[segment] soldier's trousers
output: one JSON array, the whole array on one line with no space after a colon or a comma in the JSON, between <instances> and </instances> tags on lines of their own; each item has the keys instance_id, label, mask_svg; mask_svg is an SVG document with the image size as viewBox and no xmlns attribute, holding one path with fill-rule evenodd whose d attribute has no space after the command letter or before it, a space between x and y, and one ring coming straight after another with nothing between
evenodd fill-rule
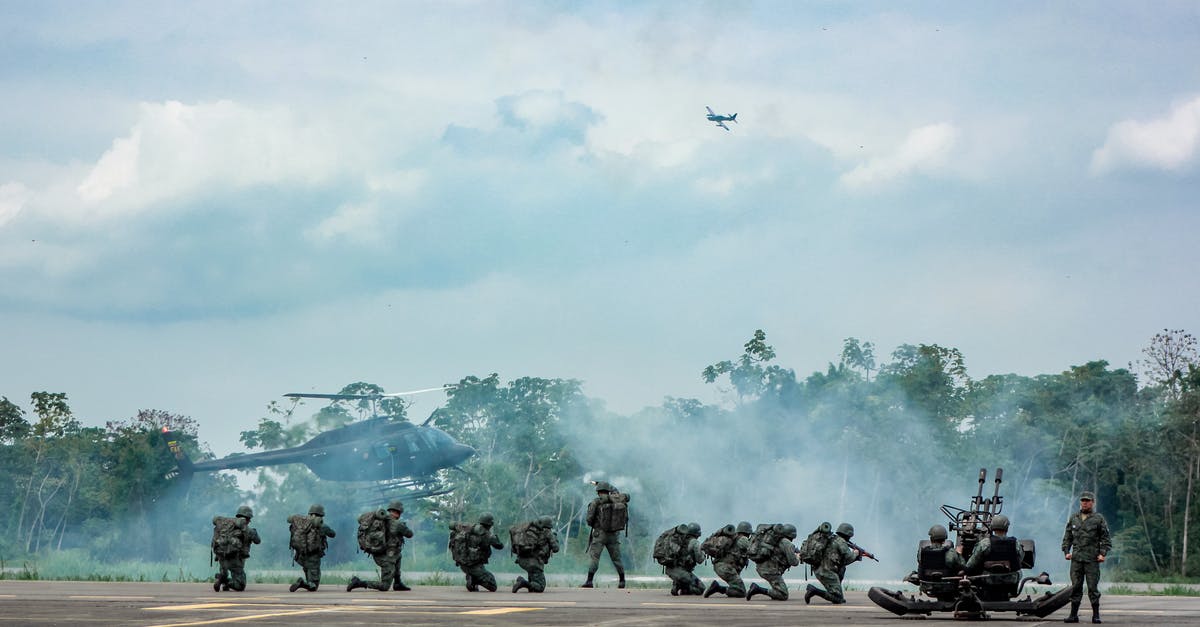
<instances>
[{"instance_id":1,"label":"soldier's trousers","mask_svg":"<svg viewBox=\"0 0 1200 627\"><path fill-rule=\"evenodd\" d=\"M297 554L293 560L303 569L303 577L306 587L311 590L315 591L319 585L321 577L321 566L322 556L313 554L314 555Z\"/></svg>"},{"instance_id":2,"label":"soldier's trousers","mask_svg":"<svg viewBox=\"0 0 1200 627\"><path fill-rule=\"evenodd\" d=\"M726 561L717 561L713 563L713 568L717 576L728 584L725 594L730 597L744 597L746 593L745 583L740 576L741 569Z\"/></svg>"},{"instance_id":3,"label":"soldier's trousers","mask_svg":"<svg viewBox=\"0 0 1200 627\"><path fill-rule=\"evenodd\" d=\"M543 592L546 586L546 578L544 572L544 564L539 557L516 557L516 564L521 568L527 572L528 588L530 592Z\"/></svg>"},{"instance_id":4,"label":"soldier's trousers","mask_svg":"<svg viewBox=\"0 0 1200 627\"><path fill-rule=\"evenodd\" d=\"M230 590L237 591L245 591L247 578L244 568L245 558L239 557L237 558L225 558L219 559L219 575L224 576L226 582Z\"/></svg>"},{"instance_id":5,"label":"soldier's trousers","mask_svg":"<svg viewBox=\"0 0 1200 627\"><path fill-rule=\"evenodd\" d=\"M771 599L779 601L789 600L789 590L783 578L783 572L776 569L756 564L756 572L770 585L767 593Z\"/></svg>"},{"instance_id":6,"label":"soldier's trousers","mask_svg":"<svg viewBox=\"0 0 1200 627\"><path fill-rule=\"evenodd\" d=\"M1082 599L1084 582L1086 581L1089 599L1092 604L1098 603L1101 595L1098 586L1100 571L1100 563L1095 561L1078 561L1072 560L1070 566L1070 576L1072 585L1071 602L1080 603Z\"/></svg>"},{"instance_id":7,"label":"soldier's trousers","mask_svg":"<svg viewBox=\"0 0 1200 627\"><path fill-rule=\"evenodd\" d=\"M593 576L598 569L600 557L603 551L607 549L610 558L617 572L622 575L624 571L621 555L620 540L619 532L593 532L587 551L590 559L588 574Z\"/></svg>"},{"instance_id":8,"label":"soldier's trousers","mask_svg":"<svg viewBox=\"0 0 1200 627\"><path fill-rule=\"evenodd\" d=\"M374 555L373 558L380 570L380 581L365 581L366 586L381 591L385 591L394 586L402 584L401 577L401 553L389 554Z\"/></svg>"},{"instance_id":9,"label":"soldier's trousers","mask_svg":"<svg viewBox=\"0 0 1200 627\"><path fill-rule=\"evenodd\" d=\"M832 603L839 604L846 602L841 582L841 578L836 571L831 571L818 568L813 574L824 588L828 598Z\"/></svg>"},{"instance_id":10,"label":"soldier's trousers","mask_svg":"<svg viewBox=\"0 0 1200 627\"><path fill-rule=\"evenodd\" d=\"M486 563L469 565L459 565L465 576L466 586L469 588L474 584L481 586L489 591L494 592L497 588L496 581L492 573L486 570Z\"/></svg>"},{"instance_id":11,"label":"soldier's trousers","mask_svg":"<svg viewBox=\"0 0 1200 627\"><path fill-rule=\"evenodd\" d=\"M695 576L691 569L687 569L679 566L669 566L665 568L665 573L672 581L674 586L681 594L702 595L705 589L699 578Z\"/></svg>"}]
</instances>

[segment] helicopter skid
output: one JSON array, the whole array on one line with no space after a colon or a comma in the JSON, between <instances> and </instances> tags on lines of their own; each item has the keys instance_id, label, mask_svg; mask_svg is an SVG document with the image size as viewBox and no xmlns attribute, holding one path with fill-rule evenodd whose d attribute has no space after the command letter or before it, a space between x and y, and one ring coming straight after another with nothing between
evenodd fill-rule
<instances>
[{"instance_id":1,"label":"helicopter skid","mask_svg":"<svg viewBox=\"0 0 1200 627\"><path fill-rule=\"evenodd\" d=\"M1070 598L1070 588L1066 587L1055 593L1047 593L1036 598L1028 596L1020 600L998 601L981 601L975 606L965 610L957 601L944 601L920 599L910 595L873 586L868 592L868 597L879 606L900 616L916 614L930 615L934 612L954 612L956 618L975 619L987 618L987 612L1015 612L1019 615L1027 615L1044 618L1066 605Z\"/></svg>"}]
</instances>

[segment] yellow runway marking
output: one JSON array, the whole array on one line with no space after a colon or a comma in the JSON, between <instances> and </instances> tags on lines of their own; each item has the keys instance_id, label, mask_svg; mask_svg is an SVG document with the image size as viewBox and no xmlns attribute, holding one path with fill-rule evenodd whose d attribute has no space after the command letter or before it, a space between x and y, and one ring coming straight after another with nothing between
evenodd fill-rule
<instances>
[{"instance_id":1,"label":"yellow runway marking","mask_svg":"<svg viewBox=\"0 0 1200 627\"><path fill-rule=\"evenodd\" d=\"M500 608L494 608L459 612L459 614L470 615L497 615L518 612L542 610L546 608L534 607L504 607Z\"/></svg>"},{"instance_id":2,"label":"yellow runway marking","mask_svg":"<svg viewBox=\"0 0 1200 627\"><path fill-rule=\"evenodd\" d=\"M203 603L201 604L176 605L161 606L142 608L148 610L156 610L179 611L202 609L213 609L233 607L240 607L244 604L226 603Z\"/></svg>"},{"instance_id":3,"label":"yellow runway marking","mask_svg":"<svg viewBox=\"0 0 1200 627\"><path fill-rule=\"evenodd\" d=\"M169 623L150 626L151 627L183 627L247 621L277 617L330 612L335 610L324 608L314 608L301 610L251 615L189 622L175 623Z\"/></svg>"},{"instance_id":4,"label":"yellow runway marking","mask_svg":"<svg viewBox=\"0 0 1200 627\"><path fill-rule=\"evenodd\" d=\"M78 600L151 600L156 597L150 596L128 596L106 595L74 595L66 597L69 599Z\"/></svg>"}]
</instances>

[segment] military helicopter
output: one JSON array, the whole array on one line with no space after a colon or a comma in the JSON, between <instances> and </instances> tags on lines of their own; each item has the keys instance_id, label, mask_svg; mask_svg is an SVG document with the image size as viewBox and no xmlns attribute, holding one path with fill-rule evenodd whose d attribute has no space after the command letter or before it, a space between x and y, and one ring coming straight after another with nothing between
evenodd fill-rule
<instances>
[{"instance_id":1,"label":"military helicopter","mask_svg":"<svg viewBox=\"0 0 1200 627\"><path fill-rule=\"evenodd\" d=\"M245 469L296 463L303 464L322 480L373 484L380 496L374 500L423 498L448 492L436 479L437 470L456 467L474 454L474 449L458 442L445 432L429 425L433 415L420 425L375 413L376 404L384 399L426 392L451 389L456 386L387 394L328 394L290 393L283 396L295 399L310 398L334 401L368 401L372 407L373 417L320 433L303 445L251 454L235 454L219 459L194 462L186 454L176 433L164 429L166 443L178 466L168 477L180 477L187 481L194 473Z\"/></svg>"},{"instance_id":2,"label":"military helicopter","mask_svg":"<svg viewBox=\"0 0 1200 627\"><path fill-rule=\"evenodd\" d=\"M1018 562L1016 550L1012 552L1009 560L983 562L983 573L949 572L942 552L932 548L929 540L921 540L918 547L918 569L905 578L905 582L917 586L926 599L878 587L869 588L868 597L879 606L897 615L930 615L934 612L953 612L955 618L978 620L988 618L989 612L1014 612L1019 616L1034 616L1044 618L1065 605L1070 599L1070 586L1055 593L1048 592L1034 599L1031 595L1019 598L1027 582L1047 586L1052 585L1047 572L1018 579L996 579L993 575L1006 575L1034 568L1036 547L1032 539L1019 539L1022 557ZM995 490L991 497L983 496L988 470L981 468L978 479L979 489L967 509L944 504L941 509L949 520L948 529L956 533L955 547L965 561L969 558L978 542L989 534L992 520L1002 512L1004 499L1000 492L1004 469L997 468L994 476Z\"/></svg>"}]
</instances>

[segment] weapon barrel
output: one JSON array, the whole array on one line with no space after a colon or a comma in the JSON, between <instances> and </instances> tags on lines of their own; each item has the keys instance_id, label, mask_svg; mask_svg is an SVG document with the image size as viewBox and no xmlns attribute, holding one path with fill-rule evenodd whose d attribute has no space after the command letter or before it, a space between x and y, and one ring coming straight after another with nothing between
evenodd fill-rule
<instances>
[{"instance_id":1,"label":"weapon barrel","mask_svg":"<svg viewBox=\"0 0 1200 627\"><path fill-rule=\"evenodd\" d=\"M995 488L993 497L991 501L993 508L993 513L998 513L1000 509L1000 497L999 492L1002 481L1003 471L1002 467L996 469L994 484Z\"/></svg>"}]
</instances>

